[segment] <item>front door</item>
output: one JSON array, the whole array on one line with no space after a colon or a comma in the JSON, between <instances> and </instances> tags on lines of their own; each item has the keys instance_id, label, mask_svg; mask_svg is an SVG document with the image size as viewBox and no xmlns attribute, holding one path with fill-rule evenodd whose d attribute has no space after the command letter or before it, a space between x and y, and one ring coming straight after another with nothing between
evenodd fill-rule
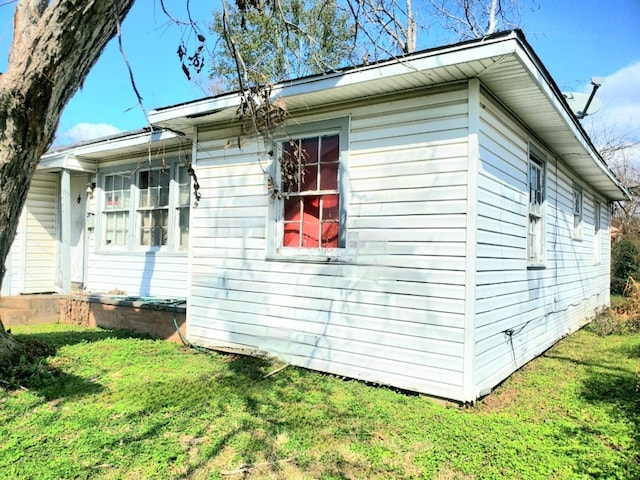
<instances>
[{"instance_id":1,"label":"front door","mask_svg":"<svg viewBox=\"0 0 640 480\"><path fill-rule=\"evenodd\" d=\"M86 189L88 180L86 173L81 175L71 176L70 183L70 195L71 199L70 206L70 279L72 284L72 288L76 289L84 287L85 253L85 238L86 204L88 196Z\"/></svg>"}]
</instances>

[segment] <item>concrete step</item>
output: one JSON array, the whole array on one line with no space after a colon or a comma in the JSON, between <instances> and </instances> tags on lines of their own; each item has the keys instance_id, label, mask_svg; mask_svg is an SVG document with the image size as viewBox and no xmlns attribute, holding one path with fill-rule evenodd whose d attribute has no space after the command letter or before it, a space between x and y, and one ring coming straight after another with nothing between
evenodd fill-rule
<instances>
[{"instance_id":1,"label":"concrete step","mask_svg":"<svg viewBox=\"0 0 640 480\"><path fill-rule=\"evenodd\" d=\"M59 302L61 297L57 295L22 295L24 296L0 297L0 317L5 327L16 325L26 325L44 323L52 323L59 320Z\"/></svg>"}]
</instances>

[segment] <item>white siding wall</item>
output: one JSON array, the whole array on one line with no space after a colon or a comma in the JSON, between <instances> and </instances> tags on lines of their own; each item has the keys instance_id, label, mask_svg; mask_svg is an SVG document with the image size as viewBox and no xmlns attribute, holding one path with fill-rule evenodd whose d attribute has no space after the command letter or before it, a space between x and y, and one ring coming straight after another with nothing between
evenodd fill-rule
<instances>
[{"instance_id":1,"label":"white siding wall","mask_svg":"<svg viewBox=\"0 0 640 480\"><path fill-rule=\"evenodd\" d=\"M107 293L117 291L132 296L146 296L170 298L186 298L188 293L188 253L184 251L145 251L143 247L135 250L110 251L99 244L101 240L99 212L98 207L102 193L100 181L89 205L89 210L95 214L94 222L96 230L88 232L88 244L87 277L85 283L85 289L90 292ZM138 156L115 161L103 160L100 165L107 168L124 165L125 170L135 171L142 162L149 160ZM168 158L172 158L178 154L168 150L165 154ZM101 169L96 177L100 177ZM173 235L174 230L168 234Z\"/></svg>"},{"instance_id":2,"label":"white siding wall","mask_svg":"<svg viewBox=\"0 0 640 480\"><path fill-rule=\"evenodd\" d=\"M609 304L609 210L603 197L597 199L602 202L601 243L601 263L594 265L594 191L548 152L546 202L546 269L527 269L527 244L528 192L527 168L529 135L484 96L485 109L481 109L481 173L479 181L476 312L475 357L475 381L479 392L492 387L526 362L543 352L560 338L583 325L596 309ZM584 190L584 219L582 240L573 239L572 188L576 181ZM504 333L511 330L512 337Z\"/></svg>"},{"instance_id":3,"label":"white siding wall","mask_svg":"<svg viewBox=\"0 0 640 480\"><path fill-rule=\"evenodd\" d=\"M19 223L15 238L9 251L5 265L6 270L2 285L0 294L3 296L18 295L20 292L20 284L23 268L20 263L21 255L23 233L21 232L23 223L22 219Z\"/></svg>"},{"instance_id":4,"label":"white siding wall","mask_svg":"<svg viewBox=\"0 0 640 480\"><path fill-rule=\"evenodd\" d=\"M19 226L20 236L17 236L15 242L20 242L13 258L13 263L16 274L13 281L18 283L16 293L36 293L51 292L56 290L57 250L57 219L59 180L59 174L37 171L33 177L24 208L24 213L21 218L23 225Z\"/></svg>"},{"instance_id":5,"label":"white siding wall","mask_svg":"<svg viewBox=\"0 0 640 480\"><path fill-rule=\"evenodd\" d=\"M453 398L461 398L463 379L466 175L467 149L467 90L456 90L335 112L331 117L295 118L297 123L351 116L348 165L348 245L356 247L356 255L348 264L324 264L266 260L269 195L254 143L225 148L229 139L235 145L235 132L200 132L197 167L203 197L198 208L192 210L192 285L188 332L191 340L202 345L262 350L301 366Z\"/></svg>"},{"instance_id":6,"label":"white siding wall","mask_svg":"<svg viewBox=\"0 0 640 480\"><path fill-rule=\"evenodd\" d=\"M153 254L146 254L145 252L107 253L96 251L93 240L89 248L86 291L106 293L118 290L132 296L149 296L171 298L186 298L188 281L188 260L186 254L175 254L160 252Z\"/></svg>"}]
</instances>

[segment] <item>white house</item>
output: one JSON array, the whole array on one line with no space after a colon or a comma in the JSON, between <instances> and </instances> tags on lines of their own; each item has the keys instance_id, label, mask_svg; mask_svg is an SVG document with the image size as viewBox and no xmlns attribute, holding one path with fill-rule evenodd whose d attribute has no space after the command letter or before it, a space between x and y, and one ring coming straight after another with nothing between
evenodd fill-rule
<instances>
[{"instance_id":1,"label":"white house","mask_svg":"<svg viewBox=\"0 0 640 480\"><path fill-rule=\"evenodd\" d=\"M49 292L69 293L73 290L108 292L125 292L129 295L181 297L186 296L189 199L189 179L185 165L191 154L191 142L172 132L153 130L147 128L66 147L54 148L42 158L32 182L9 257L2 292L2 296Z\"/></svg>"},{"instance_id":2,"label":"white house","mask_svg":"<svg viewBox=\"0 0 640 480\"><path fill-rule=\"evenodd\" d=\"M466 402L479 398L522 365L589 320L595 312L609 304L610 208L612 201L625 199L626 193L597 152L544 66L518 30L387 61L282 83L272 88L270 101L287 111L287 121L257 137L244 135L238 116L241 95L229 94L156 110L149 115L153 125L185 134L165 140L177 161L169 171L168 201L144 205L148 195L163 190L149 169L134 169L147 150L110 151L109 143L98 143L91 170L83 176L97 185L88 213L95 213L94 231L88 234L84 286L90 289L120 289L131 295L175 295L180 283L187 298L187 336L191 342L205 346L278 356L291 364ZM180 169L184 138L191 138L191 160L203 194L197 206L182 200L188 189ZM64 191L74 178L61 169L62 213L75 196ZM130 202L113 208L108 199L119 193ZM62 240L58 258L74 257ZM188 244L184 233L185 211L189 211ZM162 241L148 240L160 226ZM129 183L115 179L128 172ZM19 247L12 261L25 255ZM75 152L73 157L85 159L89 155Z\"/></svg>"}]
</instances>

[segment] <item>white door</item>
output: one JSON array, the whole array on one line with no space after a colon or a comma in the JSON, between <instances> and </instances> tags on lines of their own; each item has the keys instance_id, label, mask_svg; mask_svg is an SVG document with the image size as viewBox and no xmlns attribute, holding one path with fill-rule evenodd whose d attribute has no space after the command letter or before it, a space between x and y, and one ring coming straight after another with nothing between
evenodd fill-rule
<instances>
[{"instance_id":1,"label":"white door","mask_svg":"<svg viewBox=\"0 0 640 480\"><path fill-rule=\"evenodd\" d=\"M70 279L74 287L78 288L84 285L85 240L86 203L88 195L86 191L88 179L86 173L78 176L71 176L70 183L70 198L71 196L70 208Z\"/></svg>"}]
</instances>

